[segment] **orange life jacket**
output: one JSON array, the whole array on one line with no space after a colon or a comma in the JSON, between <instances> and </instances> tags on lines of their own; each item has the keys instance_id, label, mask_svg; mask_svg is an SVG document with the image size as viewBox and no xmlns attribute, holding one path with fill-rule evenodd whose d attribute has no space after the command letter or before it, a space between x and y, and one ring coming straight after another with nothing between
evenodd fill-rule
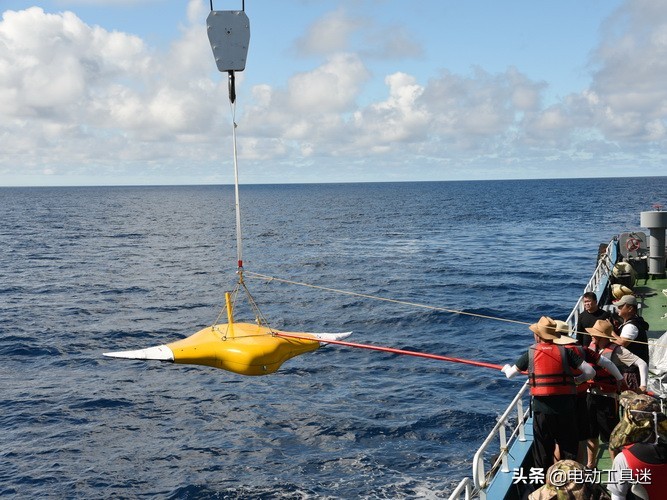
<instances>
[{"instance_id":1,"label":"orange life jacket","mask_svg":"<svg viewBox=\"0 0 667 500\"><path fill-rule=\"evenodd\" d=\"M567 352L563 346L550 343L539 343L529 347L529 358L528 375L531 388L531 395L536 396L574 395L576 390L572 371L568 363Z\"/></svg>"}]
</instances>

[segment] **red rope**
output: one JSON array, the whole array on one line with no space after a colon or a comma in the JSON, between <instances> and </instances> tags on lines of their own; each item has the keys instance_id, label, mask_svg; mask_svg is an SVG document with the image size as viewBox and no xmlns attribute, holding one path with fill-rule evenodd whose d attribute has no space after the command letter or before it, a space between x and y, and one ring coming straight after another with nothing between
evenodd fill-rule
<instances>
[{"instance_id":1,"label":"red rope","mask_svg":"<svg viewBox=\"0 0 667 500\"><path fill-rule=\"evenodd\" d=\"M419 357L436 360L453 362L494 369L498 370L502 370L502 366L494 364L457 358L426 353L405 350L388 347L378 346L335 340L322 340L321 342L351 347L367 349L397 354ZM303 336L290 333L280 332L273 332L277 336L287 338L293 338L305 340L313 340L312 337Z\"/></svg>"}]
</instances>

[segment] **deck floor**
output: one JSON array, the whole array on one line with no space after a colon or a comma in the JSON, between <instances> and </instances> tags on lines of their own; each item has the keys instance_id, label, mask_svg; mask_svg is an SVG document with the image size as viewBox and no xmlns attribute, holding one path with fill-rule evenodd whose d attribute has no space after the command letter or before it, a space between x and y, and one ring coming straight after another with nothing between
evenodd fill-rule
<instances>
[{"instance_id":1,"label":"deck floor","mask_svg":"<svg viewBox=\"0 0 667 500\"><path fill-rule=\"evenodd\" d=\"M650 279L646 280L642 279L638 279L634 289L641 304L640 309L641 316L649 323L650 328L648 334L649 340L655 340L662 336L667 330L667 295L662 291L667 289L667 279Z\"/></svg>"}]
</instances>

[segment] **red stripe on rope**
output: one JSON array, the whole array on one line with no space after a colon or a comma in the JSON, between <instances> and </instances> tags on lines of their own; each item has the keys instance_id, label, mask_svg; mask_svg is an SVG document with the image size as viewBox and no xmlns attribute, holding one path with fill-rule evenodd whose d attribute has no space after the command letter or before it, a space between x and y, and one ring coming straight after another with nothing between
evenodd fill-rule
<instances>
[{"instance_id":1,"label":"red stripe on rope","mask_svg":"<svg viewBox=\"0 0 667 500\"><path fill-rule=\"evenodd\" d=\"M499 370L502 370L502 366L494 364L457 358L426 353L405 350L388 347L371 345L335 340L321 340L322 343L326 343L385 352L397 354L406 355L442 361L446 361L471 365ZM284 332L273 332L277 336L287 338L293 338L305 340L313 340L313 338Z\"/></svg>"}]
</instances>

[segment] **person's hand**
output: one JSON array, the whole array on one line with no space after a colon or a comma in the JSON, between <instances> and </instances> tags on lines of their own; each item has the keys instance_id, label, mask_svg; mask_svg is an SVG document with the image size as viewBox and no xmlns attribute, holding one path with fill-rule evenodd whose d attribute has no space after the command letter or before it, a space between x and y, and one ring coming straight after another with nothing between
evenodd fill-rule
<instances>
[{"instance_id":1,"label":"person's hand","mask_svg":"<svg viewBox=\"0 0 667 500\"><path fill-rule=\"evenodd\" d=\"M646 393L646 386L640 386L637 391L638 394L642 394Z\"/></svg>"},{"instance_id":2,"label":"person's hand","mask_svg":"<svg viewBox=\"0 0 667 500\"><path fill-rule=\"evenodd\" d=\"M501 371L505 374L507 378L510 378L512 374L512 368L509 364L505 364L502 368Z\"/></svg>"},{"instance_id":3,"label":"person's hand","mask_svg":"<svg viewBox=\"0 0 667 500\"><path fill-rule=\"evenodd\" d=\"M627 390L629 390L629 385L628 387L627 383L624 378L619 379L621 380L617 380L617 391L619 394Z\"/></svg>"}]
</instances>

